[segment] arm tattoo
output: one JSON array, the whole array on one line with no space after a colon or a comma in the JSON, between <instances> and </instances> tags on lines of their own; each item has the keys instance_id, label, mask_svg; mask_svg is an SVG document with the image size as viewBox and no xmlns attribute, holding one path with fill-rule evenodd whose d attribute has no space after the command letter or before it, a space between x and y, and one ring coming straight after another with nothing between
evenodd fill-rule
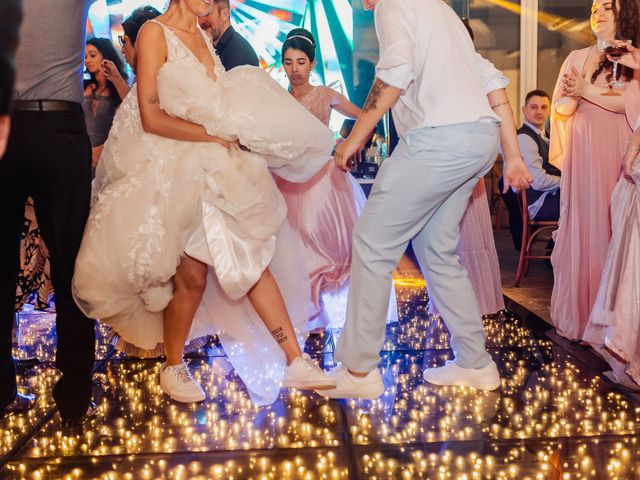
<instances>
[{"instance_id":1,"label":"arm tattoo","mask_svg":"<svg viewBox=\"0 0 640 480\"><path fill-rule=\"evenodd\" d=\"M148 95L146 98L147 103L152 104L159 104L159 98L157 94L151 94L153 95Z\"/></svg>"},{"instance_id":2,"label":"arm tattoo","mask_svg":"<svg viewBox=\"0 0 640 480\"><path fill-rule=\"evenodd\" d=\"M376 109L378 105L378 101L383 93L390 85L383 81L378 78L376 78L373 84L365 105L362 112L367 112Z\"/></svg>"},{"instance_id":3,"label":"arm tattoo","mask_svg":"<svg viewBox=\"0 0 640 480\"><path fill-rule=\"evenodd\" d=\"M277 342L279 344L281 344L287 341L288 339L287 335L284 332L282 327L278 327L276 330L272 330L271 333L274 338Z\"/></svg>"}]
</instances>

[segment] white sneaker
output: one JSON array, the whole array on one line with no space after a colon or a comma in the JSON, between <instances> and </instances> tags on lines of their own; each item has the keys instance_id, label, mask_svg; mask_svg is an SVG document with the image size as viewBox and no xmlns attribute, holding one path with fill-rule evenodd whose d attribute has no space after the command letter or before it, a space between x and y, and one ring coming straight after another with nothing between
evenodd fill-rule
<instances>
[{"instance_id":1,"label":"white sneaker","mask_svg":"<svg viewBox=\"0 0 640 480\"><path fill-rule=\"evenodd\" d=\"M309 389L314 390L320 390L332 388L336 387L336 381L331 378L326 372L313 363L309 355L305 353L300 357L297 358L285 369L283 383L283 387L295 388L303 390Z\"/></svg>"},{"instance_id":2,"label":"white sneaker","mask_svg":"<svg viewBox=\"0 0 640 480\"><path fill-rule=\"evenodd\" d=\"M380 371L376 368L370 372L364 377L359 377L350 373L347 368L341 365L330 372L330 376L337 382L336 388L329 390L318 392L321 395L331 398L353 398L374 399L380 397L384 392L384 385Z\"/></svg>"},{"instance_id":3,"label":"white sneaker","mask_svg":"<svg viewBox=\"0 0 640 480\"><path fill-rule=\"evenodd\" d=\"M202 388L193 378L190 372L185 364L173 365L168 366L166 363L162 365L160 375L160 384L162 391L176 401L186 403L205 401L206 397L205 393Z\"/></svg>"},{"instance_id":4,"label":"white sneaker","mask_svg":"<svg viewBox=\"0 0 640 480\"><path fill-rule=\"evenodd\" d=\"M437 385L445 385L466 386L482 390L495 390L501 386L501 382L496 364L492 361L485 367L478 369L473 369L463 368L459 366L453 361L449 361L442 367L424 369L423 378L428 382Z\"/></svg>"}]
</instances>

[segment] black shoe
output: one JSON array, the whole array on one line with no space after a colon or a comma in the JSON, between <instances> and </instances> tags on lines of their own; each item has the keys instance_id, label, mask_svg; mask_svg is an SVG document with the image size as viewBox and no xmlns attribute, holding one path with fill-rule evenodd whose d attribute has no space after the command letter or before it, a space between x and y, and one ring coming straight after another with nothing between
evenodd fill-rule
<instances>
[{"instance_id":1,"label":"black shoe","mask_svg":"<svg viewBox=\"0 0 640 480\"><path fill-rule=\"evenodd\" d=\"M61 418L61 428L63 436L82 436L86 425L91 423L97 416L97 408L95 403L92 402L86 414L81 417L72 419L68 418Z\"/></svg>"},{"instance_id":2,"label":"black shoe","mask_svg":"<svg viewBox=\"0 0 640 480\"><path fill-rule=\"evenodd\" d=\"M32 408L35 403L36 398L34 394L24 394L18 393L12 403L7 406L3 411L0 411L0 417L7 416L18 415L26 413Z\"/></svg>"},{"instance_id":3,"label":"black shoe","mask_svg":"<svg viewBox=\"0 0 640 480\"><path fill-rule=\"evenodd\" d=\"M15 361L16 373L19 375L24 375L30 370L40 364L40 361L36 358L29 358L25 359L16 359Z\"/></svg>"}]
</instances>

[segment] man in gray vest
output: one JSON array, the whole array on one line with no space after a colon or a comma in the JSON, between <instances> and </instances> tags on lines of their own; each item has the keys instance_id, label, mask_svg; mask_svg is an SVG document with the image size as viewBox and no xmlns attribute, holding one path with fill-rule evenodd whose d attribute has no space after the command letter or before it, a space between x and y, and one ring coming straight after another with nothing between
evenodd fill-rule
<instances>
[{"instance_id":1,"label":"man in gray vest","mask_svg":"<svg viewBox=\"0 0 640 480\"><path fill-rule=\"evenodd\" d=\"M518 141L523 158L533 178L530 189L526 191L528 208L530 218L540 221L555 221L559 219L561 171L549 163L549 141L544 132L544 125L550 114L550 96L542 90L533 90L527 94L523 111L525 119L524 123L518 131Z\"/></svg>"},{"instance_id":2,"label":"man in gray vest","mask_svg":"<svg viewBox=\"0 0 640 480\"><path fill-rule=\"evenodd\" d=\"M24 17L16 59L17 75L12 111L12 127L5 156L0 161L0 414L21 399L16 390L16 374L12 356L12 333L16 287L19 268L19 241L26 199L32 196L39 228L50 253L52 280L56 296L56 317L57 339L56 366L63 374L53 389L53 397L58 407L64 426L74 428L80 426L90 406L95 344L95 322L85 317L76 306L71 294L71 282L76 258L89 212L91 173L91 150L82 110L85 31L89 7L93 0L23 0Z\"/></svg>"}]
</instances>

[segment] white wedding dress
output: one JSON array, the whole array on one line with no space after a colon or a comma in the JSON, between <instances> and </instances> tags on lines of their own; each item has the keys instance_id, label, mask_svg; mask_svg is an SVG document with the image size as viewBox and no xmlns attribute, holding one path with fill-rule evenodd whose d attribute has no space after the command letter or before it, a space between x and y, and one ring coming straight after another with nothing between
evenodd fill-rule
<instances>
[{"instance_id":1,"label":"white wedding dress","mask_svg":"<svg viewBox=\"0 0 640 480\"><path fill-rule=\"evenodd\" d=\"M301 344L306 338L310 285L300 248L286 221L286 205L272 177L271 171L291 181L305 182L324 166L334 145L332 132L298 103L260 68L241 67L225 73L205 34L201 32L216 62L215 80L208 76L205 67L170 29L158 22L164 28L168 57L158 74L158 92L161 108L170 115L203 125L209 134L228 139L238 138L252 153L234 147L230 151L219 144L179 141L147 133L142 128L135 85L118 109L97 170L91 211L76 264L72 293L84 314L110 325L120 337L120 347L129 344L157 355L163 348L162 312L172 298L172 278L184 253L210 265L206 290L190 331L189 340L217 333L230 361L245 384L253 401L261 406L276 400L286 364L285 356L245 296L268 266L276 277Z\"/></svg>"}]
</instances>

